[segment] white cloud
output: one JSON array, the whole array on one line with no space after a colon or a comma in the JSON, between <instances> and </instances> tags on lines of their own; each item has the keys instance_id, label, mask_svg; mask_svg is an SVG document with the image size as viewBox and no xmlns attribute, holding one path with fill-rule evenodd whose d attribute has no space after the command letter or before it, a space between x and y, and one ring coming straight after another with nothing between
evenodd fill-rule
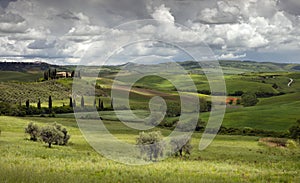
<instances>
[{"instance_id":1,"label":"white cloud","mask_svg":"<svg viewBox=\"0 0 300 183\"><path fill-rule=\"evenodd\" d=\"M173 23L175 22L175 18L173 16L170 12L170 8L165 7L165 5L163 4L159 7L155 8L155 10L151 15L155 20L160 21Z\"/></svg>"},{"instance_id":2,"label":"white cloud","mask_svg":"<svg viewBox=\"0 0 300 183\"><path fill-rule=\"evenodd\" d=\"M232 53L226 53L228 54L223 54L218 57L218 59L235 59L242 58L246 57L246 54L238 55L236 55Z\"/></svg>"},{"instance_id":3,"label":"white cloud","mask_svg":"<svg viewBox=\"0 0 300 183\"><path fill-rule=\"evenodd\" d=\"M41 0L17 0L9 3L7 7L0 10L0 54L4 56L10 55L14 56L21 55L48 57L54 62L68 62L77 63L92 43L97 40L98 46L101 52L95 54L109 55L115 51L116 45L125 45L133 40L142 40L146 37L155 40L163 40L167 42L193 48L197 48L204 40L222 59L246 58L250 55L241 53L255 52L258 54L274 52L284 54L290 50L299 55L300 43L300 22L298 6L298 1L294 0L279 1L275 0L240 0L220 1L214 0L192 1L174 1L170 0L164 1L158 0L148 1L144 0L100 1L89 0L85 1L77 0L51 1ZM137 43L131 46L119 59L150 55L167 58L181 58L181 53L174 47L163 47L156 45ZM151 18L158 20L159 24L145 24L141 26L134 26L121 29L117 28L111 28L127 21ZM181 23L192 29L178 27L176 23ZM272 59L272 53L267 55ZM105 32L107 37L102 37ZM293 59L298 58L294 55Z\"/></svg>"}]
</instances>

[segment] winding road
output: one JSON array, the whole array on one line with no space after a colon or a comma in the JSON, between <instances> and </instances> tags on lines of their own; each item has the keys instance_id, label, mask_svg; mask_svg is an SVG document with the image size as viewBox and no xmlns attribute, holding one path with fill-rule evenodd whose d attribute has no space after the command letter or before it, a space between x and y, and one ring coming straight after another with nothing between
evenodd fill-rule
<instances>
[{"instance_id":1,"label":"winding road","mask_svg":"<svg viewBox=\"0 0 300 183\"><path fill-rule=\"evenodd\" d=\"M290 87L294 80L291 78L290 77L290 82L288 83L288 87Z\"/></svg>"}]
</instances>

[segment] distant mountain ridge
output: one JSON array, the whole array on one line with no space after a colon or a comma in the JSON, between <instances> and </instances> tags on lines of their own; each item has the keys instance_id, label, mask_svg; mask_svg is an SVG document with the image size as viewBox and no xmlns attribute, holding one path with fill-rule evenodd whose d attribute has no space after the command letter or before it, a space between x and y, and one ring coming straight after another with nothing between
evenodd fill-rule
<instances>
[{"instance_id":1,"label":"distant mountain ridge","mask_svg":"<svg viewBox=\"0 0 300 183\"><path fill-rule=\"evenodd\" d=\"M219 62L221 67L225 70L233 70L238 73L247 72L300 72L300 64L279 63L267 62L246 61L230 60L220 60ZM58 65L50 64L43 62L0 62L0 71L6 71L29 72L41 72L49 69L50 68L54 68L60 70L74 70L75 65ZM201 69L201 67L198 62L192 61L186 61L182 62L177 63L188 70ZM123 66L131 63L126 63L128 64L124 64L116 66L104 66L108 68L112 67L117 68L125 67ZM201 64L210 65L209 61L205 61ZM163 64L162 65L169 63L161 63L157 65ZM90 67L100 67L98 66L87 66Z\"/></svg>"}]
</instances>

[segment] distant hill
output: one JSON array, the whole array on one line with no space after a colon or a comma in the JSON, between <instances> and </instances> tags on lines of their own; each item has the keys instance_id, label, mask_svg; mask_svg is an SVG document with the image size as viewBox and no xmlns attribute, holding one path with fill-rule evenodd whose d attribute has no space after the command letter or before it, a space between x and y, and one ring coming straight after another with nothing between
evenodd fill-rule
<instances>
[{"instance_id":1,"label":"distant hill","mask_svg":"<svg viewBox=\"0 0 300 183\"><path fill-rule=\"evenodd\" d=\"M39 62L0 62L0 71L10 71L27 72L40 72L46 70L50 68L59 68L59 66L55 65L47 64L49 63Z\"/></svg>"},{"instance_id":2,"label":"distant hill","mask_svg":"<svg viewBox=\"0 0 300 183\"><path fill-rule=\"evenodd\" d=\"M219 63L222 68L224 73L235 74L249 72L300 72L300 64L281 63L265 62L248 61L226 60L220 60ZM65 71L70 71L75 70L76 66L74 65L55 65L42 62L0 62L0 71L7 71L26 72L33 73L42 72L50 68ZM184 62L179 62L177 63L187 70L192 70L201 73L201 67L198 62L192 61L186 61ZM126 66L127 69L130 64L137 66L140 64L127 63L122 65L112 66L102 66L101 71L109 72L114 71L120 70L122 67ZM86 68L87 70L86 74L92 71L97 73L101 70L99 66L81 66L84 72ZM204 61L200 63L210 67L210 61ZM161 63L156 66L162 65L161 66L167 65L170 63ZM147 65L142 66L147 68Z\"/></svg>"},{"instance_id":3,"label":"distant hill","mask_svg":"<svg viewBox=\"0 0 300 183\"><path fill-rule=\"evenodd\" d=\"M251 72L296 72L300 71L300 64L279 63L267 62L244 61L230 60L220 60L219 63L222 68L224 73L236 74L240 73ZM181 66L188 70L197 70L201 69L200 65L196 62L192 61L187 61L185 62L178 62ZM204 65L207 66L211 65L209 61L205 61L200 63Z\"/></svg>"}]
</instances>

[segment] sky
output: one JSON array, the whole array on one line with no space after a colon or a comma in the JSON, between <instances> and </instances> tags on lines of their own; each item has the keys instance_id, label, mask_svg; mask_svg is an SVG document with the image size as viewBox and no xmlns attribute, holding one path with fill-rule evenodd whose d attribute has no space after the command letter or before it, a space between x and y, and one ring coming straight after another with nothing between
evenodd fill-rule
<instances>
[{"instance_id":1,"label":"sky","mask_svg":"<svg viewBox=\"0 0 300 183\"><path fill-rule=\"evenodd\" d=\"M202 53L195 57L200 60L218 59L227 60L247 60L296 63L300 63L300 0L294 0L167 0L50 0L0 0L0 61L41 61L56 64L99 64L103 62L110 65L120 64L137 60L146 63L157 63L171 60L176 61L190 60L194 54L193 49Z\"/></svg>"}]
</instances>

